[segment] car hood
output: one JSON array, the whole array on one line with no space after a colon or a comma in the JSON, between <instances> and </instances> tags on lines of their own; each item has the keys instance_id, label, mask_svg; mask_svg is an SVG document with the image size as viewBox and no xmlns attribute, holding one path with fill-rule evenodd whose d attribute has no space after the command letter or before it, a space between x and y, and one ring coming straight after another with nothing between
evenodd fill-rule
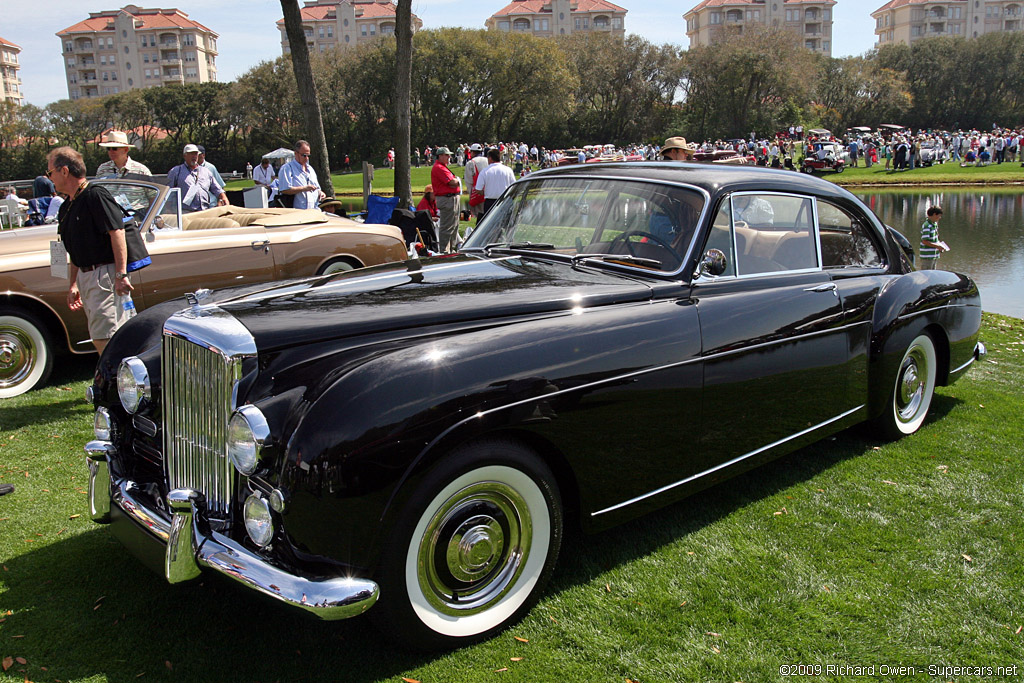
<instances>
[{"instance_id":1,"label":"car hood","mask_svg":"<svg viewBox=\"0 0 1024 683\"><path fill-rule=\"evenodd\" d=\"M219 301L216 305L233 316L250 331L261 351L341 338L408 329L429 333L430 326L480 322L491 319L542 314L619 303L643 301L652 298L652 287L636 279L615 273L575 268L564 262L516 257L490 259L463 255L391 264L343 274L294 281L256 293Z\"/></svg>"}]
</instances>

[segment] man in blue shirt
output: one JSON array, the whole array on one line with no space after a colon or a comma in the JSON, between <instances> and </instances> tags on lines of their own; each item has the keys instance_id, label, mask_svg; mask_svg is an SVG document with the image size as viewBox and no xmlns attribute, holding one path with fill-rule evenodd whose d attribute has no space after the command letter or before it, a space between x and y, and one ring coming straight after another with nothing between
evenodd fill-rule
<instances>
[{"instance_id":1,"label":"man in blue shirt","mask_svg":"<svg viewBox=\"0 0 1024 683\"><path fill-rule=\"evenodd\" d=\"M174 167L168 172L167 183L168 187L179 187L182 193L182 207L184 212L193 212L210 208L213 196L217 198L216 205L221 206L230 204L222 186L218 184L212 173L206 168L199 164L199 148L193 144L187 144L183 151L184 163Z\"/></svg>"},{"instance_id":2,"label":"man in blue shirt","mask_svg":"<svg viewBox=\"0 0 1024 683\"><path fill-rule=\"evenodd\" d=\"M204 146L198 145L199 154L198 161L199 165L208 169L212 174L217 182L222 188L226 186L226 184L218 170L217 167L206 159L206 151Z\"/></svg>"},{"instance_id":3,"label":"man in blue shirt","mask_svg":"<svg viewBox=\"0 0 1024 683\"><path fill-rule=\"evenodd\" d=\"M300 209L315 208L327 196L321 189L315 169L309 164L310 146L306 140L299 140L294 147L294 159L281 167L278 173L278 190L281 195L289 195L293 197L293 208Z\"/></svg>"}]
</instances>

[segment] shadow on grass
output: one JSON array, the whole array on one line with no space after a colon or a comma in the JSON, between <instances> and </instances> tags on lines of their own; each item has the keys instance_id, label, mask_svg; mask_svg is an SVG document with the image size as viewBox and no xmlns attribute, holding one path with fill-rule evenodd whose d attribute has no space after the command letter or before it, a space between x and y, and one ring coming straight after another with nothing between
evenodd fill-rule
<instances>
[{"instance_id":1,"label":"shadow on grass","mask_svg":"<svg viewBox=\"0 0 1024 683\"><path fill-rule=\"evenodd\" d=\"M371 627L365 616L341 622L322 622L261 598L220 578L207 576L195 584L172 586L134 560L104 528L95 529L7 561L2 576L8 590L0 596L0 609L12 612L0 626L0 638L6 653L29 661L19 669L31 680L64 680L101 676L110 681L163 680L298 681L325 680L361 681L390 679L444 656L404 652ZM879 441L860 428L852 428L639 519L594 536L568 535L554 579L544 593L551 595L591 581L596 574L632 562L707 526L754 502L806 481L850 458L869 456ZM940 419L960 403L959 399L936 395L931 420Z\"/></svg>"}]
</instances>

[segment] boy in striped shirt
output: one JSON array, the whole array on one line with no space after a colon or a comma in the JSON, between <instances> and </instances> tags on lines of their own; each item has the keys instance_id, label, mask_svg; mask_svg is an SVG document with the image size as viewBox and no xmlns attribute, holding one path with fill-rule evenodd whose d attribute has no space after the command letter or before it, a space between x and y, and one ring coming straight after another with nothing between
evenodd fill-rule
<instances>
[{"instance_id":1,"label":"boy in striped shirt","mask_svg":"<svg viewBox=\"0 0 1024 683\"><path fill-rule=\"evenodd\" d=\"M925 270L935 270L941 252L946 250L945 244L940 241L938 231L938 224L942 216L942 209L937 206L932 206L927 209L927 219L923 224L921 230L920 253L921 262L920 269Z\"/></svg>"}]
</instances>

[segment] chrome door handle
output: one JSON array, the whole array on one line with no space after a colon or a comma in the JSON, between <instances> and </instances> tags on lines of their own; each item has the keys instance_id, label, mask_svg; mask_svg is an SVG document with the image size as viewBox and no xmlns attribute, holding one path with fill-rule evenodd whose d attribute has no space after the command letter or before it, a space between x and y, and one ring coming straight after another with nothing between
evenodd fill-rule
<instances>
[{"instance_id":1,"label":"chrome door handle","mask_svg":"<svg viewBox=\"0 0 1024 683\"><path fill-rule=\"evenodd\" d=\"M838 300L839 297L837 287L835 283L829 283L804 289L804 291L813 292L830 292L834 294Z\"/></svg>"},{"instance_id":2,"label":"chrome door handle","mask_svg":"<svg viewBox=\"0 0 1024 683\"><path fill-rule=\"evenodd\" d=\"M262 246L269 246L270 242L269 240L255 240L251 242L251 246L255 248Z\"/></svg>"}]
</instances>

